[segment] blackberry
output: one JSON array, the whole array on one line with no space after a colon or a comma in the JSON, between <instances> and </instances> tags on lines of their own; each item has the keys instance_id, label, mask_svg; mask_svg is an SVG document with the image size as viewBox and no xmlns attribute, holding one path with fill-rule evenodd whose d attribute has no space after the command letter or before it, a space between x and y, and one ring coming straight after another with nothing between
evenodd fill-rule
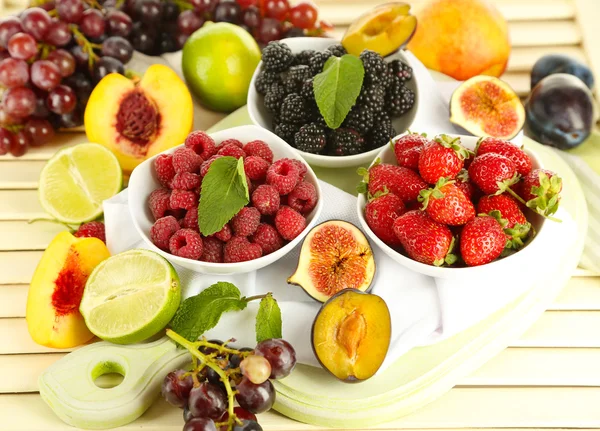
<instances>
[{"instance_id":1,"label":"blackberry","mask_svg":"<svg viewBox=\"0 0 600 431\"><path fill-rule=\"evenodd\" d=\"M300 94L305 100L306 101L310 103L316 103L315 100L314 92L313 87L313 79L315 78L309 78L304 81L301 89Z\"/></svg>"},{"instance_id":2,"label":"blackberry","mask_svg":"<svg viewBox=\"0 0 600 431\"><path fill-rule=\"evenodd\" d=\"M367 83L384 86L382 87L387 88L390 84L392 76L385 61L382 56L375 52L370 50L364 50L359 57L362 60L365 72L365 76Z\"/></svg>"},{"instance_id":3,"label":"blackberry","mask_svg":"<svg viewBox=\"0 0 600 431\"><path fill-rule=\"evenodd\" d=\"M327 50L331 52L334 56L339 57L343 56L343 55L347 54L347 52L345 48L340 44L335 44L328 47L327 46Z\"/></svg>"},{"instance_id":4,"label":"blackberry","mask_svg":"<svg viewBox=\"0 0 600 431\"><path fill-rule=\"evenodd\" d=\"M294 64L299 65L307 65L308 67L310 60L315 53L315 52L316 51L308 49L310 50L304 50L299 53L295 54Z\"/></svg>"},{"instance_id":5,"label":"blackberry","mask_svg":"<svg viewBox=\"0 0 600 431\"><path fill-rule=\"evenodd\" d=\"M364 135L370 131L373 125L374 118L373 113L368 107L361 105L356 104L351 110L345 118L343 126L347 128L353 129Z\"/></svg>"},{"instance_id":6,"label":"blackberry","mask_svg":"<svg viewBox=\"0 0 600 431\"><path fill-rule=\"evenodd\" d=\"M316 123L310 123L301 127L295 135L294 143L296 148L301 151L316 154L322 153L326 146L327 140L325 128L324 128Z\"/></svg>"},{"instance_id":7,"label":"blackberry","mask_svg":"<svg viewBox=\"0 0 600 431\"><path fill-rule=\"evenodd\" d=\"M296 65L298 66L293 66L289 69L285 78L283 82L288 93L296 92L300 92L303 84L306 79L311 78L309 67L305 65Z\"/></svg>"},{"instance_id":8,"label":"blackberry","mask_svg":"<svg viewBox=\"0 0 600 431\"><path fill-rule=\"evenodd\" d=\"M316 52L309 61L309 65L311 73L313 76L321 73L326 62L333 54L329 51L325 51L321 52Z\"/></svg>"},{"instance_id":9,"label":"blackberry","mask_svg":"<svg viewBox=\"0 0 600 431\"><path fill-rule=\"evenodd\" d=\"M293 146L295 134L299 131L300 125L292 123L279 123L274 129L274 133L282 139Z\"/></svg>"},{"instance_id":10,"label":"blackberry","mask_svg":"<svg viewBox=\"0 0 600 431\"><path fill-rule=\"evenodd\" d=\"M308 119L310 114L305 102L303 98L299 94L295 93L291 93L286 96L283 101L280 112L282 121L294 123L304 123Z\"/></svg>"},{"instance_id":11,"label":"blackberry","mask_svg":"<svg viewBox=\"0 0 600 431\"><path fill-rule=\"evenodd\" d=\"M344 128L339 128L332 131L328 142L330 155L339 156L355 155L365 151L365 143L364 139L356 130Z\"/></svg>"},{"instance_id":12,"label":"blackberry","mask_svg":"<svg viewBox=\"0 0 600 431\"><path fill-rule=\"evenodd\" d=\"M287 70L292 63L294 58L290 48L286 44L274 41L276 42L271 42L262 50L262 59L264 66L267 71L280 72Z\"/></svg>"},{"instance_id":13,"label":"blackberry","mask_svg":"<svg viewBox=\"0 0 600 431\"><path fill-rule=\"evenodd\" d=\"M415 96L413 91L404 86L404 83L397 78L395 78L387 92L386 97L386 107L390 116L394 117L399 116L407 112L414 104Z\"/></svg>"},{"instance_id":14,"label":"blackberry","mask_svg":"<svg viewBox=\"0 0 600 431\"><path fill-rule=\"evenodd\" d=\"M401 80L399 81L405 82L412 79L413 71L411 67L405 63L397 59L388 63L388 67L392 75L396 76Z\"/></svg>"},{"instance_id":15,"label":"blackberry","mask_svg":"<svg viewBox=\"0 0 600 431\"><path fill-rule=\"evenodd\" d=\"M281 82L279 73L262 70L258 75L255 83L255 87L258 93L263 95L266 94L270 87L276 82Z\"/></svg>"},{"instance_id":16,"label":"blackberry","mask_svg":"<svg viewBox=\"0 0 600 431\"><path fill-rule=\"evenodd\" d=\"M272 113L279 113L283 100L288 93L283 83L275 82L269 89L264 97L264 104L267 110Z\"/></svg>"},{"instance_id":17,"label":"blackberry","mask_svg":"<svg viewBox=\"0 0 600 431\"><path fill-rule=\"evenodd\" d=\"M377 113L383 111L385 104L385 90L383 87L376 85L365 85L362 89L357 102L361 105L369 107L372 112Z\"/></svg>"},{"instance_id":18,"label":"blackberry","mask_svg":"<svg viewBox=\"0 0 600 431\"><path fill-rule=\"evenodd\" d=\"M383 146L389 143L392 138L397 134L391 123L391 120L386 116L381 116L375 123L370 133L367 137L368 145L369 150L378 148Z\"/></svg>"}]
</instances>

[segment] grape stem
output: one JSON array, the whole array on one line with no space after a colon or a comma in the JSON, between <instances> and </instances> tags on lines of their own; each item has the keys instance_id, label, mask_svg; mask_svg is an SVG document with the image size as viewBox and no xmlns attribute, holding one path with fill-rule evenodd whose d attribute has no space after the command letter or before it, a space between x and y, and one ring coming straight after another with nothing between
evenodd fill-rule
<instances>
[{"instance_id":1,"label":"grape stem","mask_svg":"<svg viewBox=\"0 0 600 431\"><path fill-rule=\"evenodd\" d=\"M166 335L174 341L188 350L190 354L199 360L201 364L207 366L217 373L224 385L227 394L228 402L228 419L226 423L229 431L235 423L241 424L241 422L236 416L234 412L234 391L233 391L226 372L224 371L206 355L205 355L198 350L198 346L203 346L219 348L224 351L233 350L228 348L204 341L194 343L189 341L172 330L167 328Z\"/></svg>"},{"instance_id":2,"label":"grape stem","mask_svg":"<svg viewBox=\"0 0 600 431\"><path fill-rule=\"evenodd\" d=\"M31 219L26 223L30 224L42 221L47 222L49 222L59 224L69 229L71 233L75 232L77 229L72 226L71 225L64 222L62 222L56 219L44 218L34 218L36 219Z\"/></svg>"},{"instance_id":3,"label":"grape stem","mask_svg":"<svg viewBox=\"0 0 600 431\"><path fill-rule=\"evenodd\" d=\"M194 9L194 6L192 4L185 0L173 0L173 4L174 2L178 7L181 13L182 12L186 10L190 10Z\"/></svg>"},{"instance_id":4,"label":"grape stem","mask_svg":"<svg viewBox=\"0 0 600 431\"><path fill-rule=\"evenodd\" d=\"M75 24L71 24L70 28L78 45L82 47L83 51L88 54L88 66L90 70L92 70L94 63L98 58L98 55L94 52L94 48L99 49L101 48L101 45L91 43L79 29Z\"/></svg>"}]
</instances>

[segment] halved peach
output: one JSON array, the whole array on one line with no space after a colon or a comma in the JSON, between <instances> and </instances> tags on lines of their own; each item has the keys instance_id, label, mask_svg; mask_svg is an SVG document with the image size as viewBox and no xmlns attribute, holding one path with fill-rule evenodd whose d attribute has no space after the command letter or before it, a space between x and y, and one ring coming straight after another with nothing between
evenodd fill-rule
<instances>
[{"instance_id":1,"label":"halved peach","mask_svg":"<svg viewBox=\"0 0 600 431\"><path fill-rule=\"evenodd\" d=\"M139 82L129 79L122 75L114 73L108 75L101 80L92 92L85 111L84 120L88 141L101 144L113 151L125 173L129 173L143 160L167 149L181 144L192 129L193 117L193 105L192 98L185 84L171 68L159 64L150 66Z\"/></svg>"},{"instance_id":2,"label":"halved peach","mask_svg":"<svg viewBox=\"0 0 600 431\"><path fill-rule=\"evenodd\" d=\"M29 288L26 311L26 319L30 336L38 344L55 348L71 348L87 342L95 336L88 330L79 311L79 307L88 276L99 263L111 255L103 241L96 238L76 238L68 232L61 232L52 241L43 255L35 271Z\"/></svg>"},{"instance_id":3,"label":"halved peach","mask_svg":"<svg viewBox=\"0 0 600 431\"><path fill-rule=\"evenodd\" d=\"M378 6L364 14L352 23L346 32L342 40L342 44L349 54L358 55L366 49L378 52L381 56L386 56L394 52L407 43L414 33L417 25L416 17L410 14L410 5L403 2L394 2Z\"/></svg>"}]
</instances>

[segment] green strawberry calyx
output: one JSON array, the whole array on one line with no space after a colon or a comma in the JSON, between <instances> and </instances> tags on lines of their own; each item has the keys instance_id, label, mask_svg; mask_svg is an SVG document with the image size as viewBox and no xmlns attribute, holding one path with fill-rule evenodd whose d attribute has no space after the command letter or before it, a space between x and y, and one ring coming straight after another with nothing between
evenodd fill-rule
<instances>
[{"instance_id":1,"label":"green strawberry calyx","mask_svg":"<svg viewBox=\"0 0 600 431\"><path fill-rule=\"evenodd\" d=\"M542 216L556 222L561 222L561 220L551 216L558 210L560 199L560 192L562 189L562 180L558 175L553 175L550 179L543 171L539 171L539 186L532 186L530 193L537 197L530 200L526 203L526 206Z\"/></svg>"},{"instance_id":2,"label":"green strawberry calyx","mask_svg":"<svg viewBox=\"0 0 600 431\"><path fill-rule=\"evenodd\" d=\"M453 236L446 255L443 259L437 259L433 262L434 266L441 266L445 264L449 266L453 265L457 260L457 256L454 254L452 252L455 246L456 241L454 236Z\"/></svg>"},{"instance_id":3,"label":"green strawberry calyx","mask_svg":"<svg viewBox=\"0 0 600 431\"><path fill-rule=\"evenodd\" d=\"M454 180L448 180L447 178L441 177L437 182L434 187L420 191L419 195L416 199L423 204L420 210L425 210L428 206L430 198L436 199L440 199L444 198L445 194L441 190L442 187L448 184L451 184L455 182Z\"/></svg>"},{"instance_id":4,"label":"green strawberry calyx","mask_svg":"<svg viewBox=\"0 0 600 431\"><path fill-rule=\"evenodd\" d=\"M528 221L527 223L523 224L516 223L512 228L505 228L504 231L510 237L507 242L505 248L516 250L518 250L524 247L524 240L526 241L532 232L531 225Z\"/></svg>"},{"instance_id":5,"label":"green strawberry calyx","mask_svg":"<svg viewBox=\"0 0 600 431\"><path fill-rule=\"evenodd\" d=\"M526 204L522 197L518 195L515 191L513 191L511 187L519 182L521 178L519 174L515 173L511 178L496 182L498 189L493 195L499 195L506 192L523 204Z\"/></svg>"},{"instance_id":6,"label":"green strawberry calyx","mask_svg":"<svg viewBox=\"0 0 600 431\"><path fill-rule=\"evenodd\" d=\"M369 192L367 192L367 198L368 202L370 202L376 199L384 196L390 193L389 192L388 188L384 184L383 190L379 190L374 193L376 194L372 194Z\"/></svg>"},{"instance_id":7,"label":"green strawberry calyx","mask_svg":"<svg viewBox=\"0 0 600 431\"><path fill-rule=\"evenodd\" d=\"M359 194L367 193L369 180L369 174L370 170L381 163L381 159L377 158L371 165L368 169L364 167L359 167L356 171L358 175L362 177L362 181L357 185L356 189Z\"/></svg>"},{"instance_id":8,"label":"green strawberry calyx","mask_svg":"<svg viewBox=\"0 0 600 431\"><path fill-rule=\"evenodd\" d=\"M468 159L472 155L474 155L474 153L461 145L461 142L459 137L454 138L450 136L445 134L441 134L435 138L435 142L439 143L443 147L452 149L456 153L458 157L462 160Z\"/></svg>"}]
</instances>

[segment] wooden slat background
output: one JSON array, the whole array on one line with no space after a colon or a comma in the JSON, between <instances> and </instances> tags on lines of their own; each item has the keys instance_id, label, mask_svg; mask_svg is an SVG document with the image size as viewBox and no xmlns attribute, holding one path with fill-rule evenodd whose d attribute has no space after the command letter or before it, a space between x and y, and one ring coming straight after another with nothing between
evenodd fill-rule
<instances>
[{"instance_id":1,"label":"wooden slat background","mask_svg":"<svg viewBox=\"0 0 600 431\"><path fill-rule=\"evenodd\" d=\"M562 293L538 321L507 349L471 375L461 380L458 386L438 400L409 416L375 429L552 428L600 428L600 276L579 269ZM61 134L52 145L31 150L24 158L16 159L9 156L0 158L0 414L2 430L57 430L68 429L50 411L37 395L36 379L41 371L67 353L38 346L29 337L24 319L26 296L31 275L44 249L53 236L65 227L48 222L26 223L31 219L45 216L38 202L36 190L39 172L46 160L59 148L86 140L82 134ZM536 60L544 54L560 52L573 56L589 64L597 76L600 71L600 51L598 47L600 0L498 0L494 2L508 20L513 49L505 79L523 96L529 91L529 71ZM337 25L336 34L341 35L351 20L372 6L388 0L319 0L321 16ZM181 430L180 412L158 401L141 419L126 428L158 431ZM314 430L318 429L291 421L276 413L261 416L261 423L266 430ZM24 2L0 0L0 14L13 13L23 7ZM410 1L417 6L425 0Z\"/></svg>"}]
</instances>

